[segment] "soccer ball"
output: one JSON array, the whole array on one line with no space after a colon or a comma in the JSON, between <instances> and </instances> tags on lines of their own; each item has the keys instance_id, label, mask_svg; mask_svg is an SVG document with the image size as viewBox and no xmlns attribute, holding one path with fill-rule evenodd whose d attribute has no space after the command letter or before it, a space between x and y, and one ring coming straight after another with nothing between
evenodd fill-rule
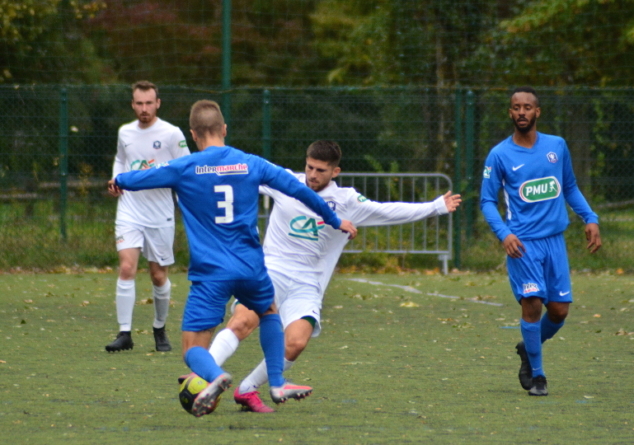
<instances>
[{"instance_id":1,"label":"soccer ball","mask_svg":"<svg viewBox=\"0 0 634 445\"><path fill-rule=\"evenodd\" d=\"M202 378L191 372L180 385L179 399L182 406L188 413L191 413L194 402L198 394L208 386L208 382Z\"/></svg>"}]
</instances>

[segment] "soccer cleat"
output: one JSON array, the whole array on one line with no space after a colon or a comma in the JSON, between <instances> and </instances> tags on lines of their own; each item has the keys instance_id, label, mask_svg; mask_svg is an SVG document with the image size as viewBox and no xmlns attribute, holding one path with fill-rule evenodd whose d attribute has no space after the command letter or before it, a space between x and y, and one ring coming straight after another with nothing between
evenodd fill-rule
<instances>
[{"instance_id":1,"label":"soccer cleat","mask_svg":"<svg viewBox=\"0 0 634 445\"><path fill-rule=\"evenodd\" d=\"M524 342L520 341L516 346L517 353L520 357L521 363L518 376L523 389L528 390L533 386L533 381L531 367L528 356L526 351Z\"/></svg>"},{"instance_id":2,"label":"soccer cleat","mask_svg":"<svg viewBox=\"0 0 634 445\"><path fill-rule=\"evenodd\" d=\"M106 351L111 352L116 352L124 350L132 350L134 345L132 340L130 331L122 331L118 333L118 334L115 340L109 344L105 346Z\"/></svg>"},{"instance_id":3,"label":"soccer cleat","mask_svg":"<svg viewBox=\"0 0 634 445\"><path fill-rule=\"evenodd\" d=\"M242 405L242 411L250 411L260 413L271 413L276 411L269 407L261 400L259 396L259 392L255 391L247 392L243 394L240 394L238 386L234 393L234 399L236 404Z\"/></svg>"},{"instance_id":4,"label":"soccer cleat","mask_svg":"<svg viewBox=\"0 0 634 445\"><path fill-rule=\"evenodd\" d=\"M163 352L167 352L172 350L171 345L165 331L165 325L161 328L153 328L154 335L156 347L156 351Z\"/></svg>"},{"instance_id":5,"label":"soccer cleat","mask_svg":"<svg viewBox=\"0 0 634 445\"><path fill-rule=\"evenodd\" d=\"M277 404L283 403L287 400L291 398L298 400L308 397L312 392L312 388L307 386L302 386L293 384L287 381L285 384L279 387L270 387L270 394L273 401Z\"/></svg>"},{"instance_id":6,"label":"soccer cleat","mask_svg":"<svg viewBox=\"0 0 634 445\"><path fill-rule=\"evenodd\" d=\"M193 404L191 412L195 417L200 417L204 415L212 413L218 405L220 395L231 386L232 380L231 375L225 372L212 381L205 389L198 394Z\"/></svg>"},{"instance_id":7,"label":"soccer cleat","mask_svg":"<svg viewBox=\"0 0 634 445\"><path fill-rule=\"evenodd\" d=\"M547 381L545 377L540 375L532 379L532 386L527 393L531 396L548 396Z\"/></svg>"}]
</instances>

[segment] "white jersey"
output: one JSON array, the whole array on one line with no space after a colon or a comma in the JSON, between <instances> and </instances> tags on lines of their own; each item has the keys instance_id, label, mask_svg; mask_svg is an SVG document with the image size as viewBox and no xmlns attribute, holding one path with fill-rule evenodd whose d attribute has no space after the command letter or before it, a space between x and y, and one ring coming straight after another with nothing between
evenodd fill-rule
<instances>
[{"instance_id":1,"label":"white jersey","mask_svg":"<svg viewBox=\"0 0 634 445\"><path fill-rule=\"evenodd\" d=\"M138 126L138 120L123 125L119 128L117 152L113 168L113 178L122 173L134 170L141 170L150 168L157 164L165 162L190 154L184 135L179 128L159 118L150 128L142 129ZM123 195L119 197L116 218L117 222L131 222L142 226L156 228L174 225L174 205L171 189L163 188L135 192L125 191Z\"/></svg>"},{"instance_id":2,"label":"white jersey","mask_svg":"<svg viewBox=\"0 0 634 445\"><path fill-rule=\"evenodd\" d=\"M348 240L348 235L325 224L322 219L297 200L262 185L259 192L273 198L275 202L269 221L263 246L267 268L292 277L296 280L318 284L322 298L340 256ZM332 180L327 187L318 193L341 218L349 220L358 227L401 224L417 221L429 217L448 213L443 196L429 203L408 203L398 202L380 203L369 200L353 188L341 188ZM300 182L305 183L305 174L294 174Z\"/></svg>"}]
</instances>

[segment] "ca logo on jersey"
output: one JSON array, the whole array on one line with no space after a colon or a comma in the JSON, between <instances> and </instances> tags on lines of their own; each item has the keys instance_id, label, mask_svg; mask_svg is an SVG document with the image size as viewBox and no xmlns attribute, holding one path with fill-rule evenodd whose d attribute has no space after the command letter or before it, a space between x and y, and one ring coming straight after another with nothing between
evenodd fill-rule
<instances>
[{"instance_id":1,"label":"ca logo on jersey","mask_svg":"<svg viewBox=\"0 0 634 445\"><path fill-rule=\"evenodd\" d=\"M519 191L521 199L526 202L538 202L557 198L561 192L561 187L558 181L554 176L530 180L525 182L520 186Z\"/></svg>"},{"instance_id":2,"label":"ca logo on jersey","mask_svg":"<svg viewBox=\"0 0 634 445\"><path fill-rule=\"evenodd\" d=\"M131 161L130 169L133 170L145 170L150 168L154 166L155 165L155 161L156 160L152 159L147 161L145 160L136 160L132 162Z\"/></svg>"},{"instance_id":3,"label":"ca logo on jersey","mask_svg":"<svg viewBox=\"0 0 634 445\"><path fill-rule=\"evenodd\" d=\"M312 241L318 241L319 237L319 231L325 227L325 221L317 221L316 219L307 217L302 215L303 216L298 216L292 219L290 223L290 230L289 235L295 237Z\"/></svg>"},{"instance_id":4,"label":"ca logo on jersey","mask_svg":"<svg viewBox=\"0 0 634 445\"><path fill-rule=\"evenodd\" d=\"M483 173L483 178L488 179L486 178L490 178L492 167L490 166L485 166Z\"/></svg>"}]
</instances>

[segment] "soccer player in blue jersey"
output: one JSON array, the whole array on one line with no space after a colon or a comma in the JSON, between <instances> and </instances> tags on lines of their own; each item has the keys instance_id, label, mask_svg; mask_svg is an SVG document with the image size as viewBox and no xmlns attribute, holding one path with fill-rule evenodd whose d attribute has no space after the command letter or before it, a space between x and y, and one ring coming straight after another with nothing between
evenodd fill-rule
<instances>
[{"instance_id":1,"label":"soccer player in blue jersey","mask_svg":"<svg viewBox=\"0 0 634 445\"><path fill-rule=\"evenodd\" d=\"M577 186L566 142L560 137L536 132L536 122L541 112L536 91L530 87L516 88L511 96L509 115L515 126L514 133L491 150L485 162L481 192L481 209L488 223L508 254L507 267L511 288L521 307L522 314L520 325L523 340L515 346L521 359L519 378L522 387L532 396L548 396L547 382L542 363L542 344L556 334L562 327L573 299L565 241L563 233L569 224L566 203L584 220L588 251L594 253L602 246L597 215L593 212ZM498 191L504 189L506 205L506 222L498 211ZM542 317L542 305L546 306L546 312Z\"/></svg>"},{"instance_id":2,"label":"soccer player in blue jersey","mask_svg":"<svg viewBox=\"0 0 634 445\"><path fill-rule=\"evenodd\" d=\"M226 126L218 104L212 101L202 100L193 104L190 115L190 126L193 138L201 152L158 165L151 169L120 174L113 181L113 186L125 190L142 190L156 188L172 188L177 194L189 243L190 255L189 279L192 283L184 311L182 326L182 343L185 362L192 372L211 383L196 397L191 413L197 417L211 413L217 405L218 396L231 385L232 378L214 360L208 350L215 327L222 323L226 305L232 295L260 316L260 341L265 357L271 384L270 394L275 403L282 403L290 398L300 399L309 395L313 388L286 383L283 377L284 337L280 318L274 303L274 289L264 264L264 257L257 230L259 185L267 185L299 200L321 216L326 224L348 233L350 237L356 236L356 228L348 221L339 219L322 198L303 184L299 183L293 175L261 158L225 145Z\"/></svg>"}]
</instances>

